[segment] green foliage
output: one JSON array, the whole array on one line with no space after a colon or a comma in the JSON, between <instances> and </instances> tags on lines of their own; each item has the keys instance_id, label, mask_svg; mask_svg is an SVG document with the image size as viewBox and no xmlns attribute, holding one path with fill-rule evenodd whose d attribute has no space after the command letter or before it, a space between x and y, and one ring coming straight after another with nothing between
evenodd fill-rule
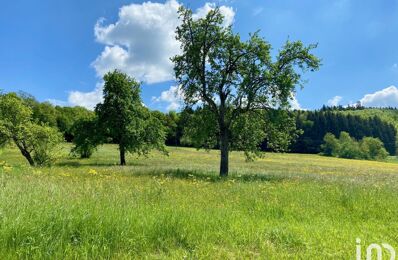
<instances>
[{"instance_id":1,"label":"green foliage","mask_svg":"<svg viewBox=\"0 0 398 260\"><path fill-rule=\"evenodd\" d=\"M104 101L96 106L95 111L98 117L98 125L102 132L102 136L111 138L113 142L119 144L120 156L120 164L125 165L125 152L135 153L141 155L146 154L152 149L164 150L165 129L161 123L156 117L152 116L148 109L143 106L140 96L140 84L134 79L116 70L108 73L104 77Z\"/></svg>"},{"instance_id":2,"label":"green foliage","mask_svg":"<svg viewBox=\"0 0 398 260\"><path fill-rule=\"evenodd\" d=\"M259 148L259 140L264 140L266 136L265 130L266 126L266 123L264 115L261 111L252 111L247 113L241 114L236 118L231 125L230 132L231 130L231 148L234 150L240 150L244 151L247 160L250 161L257 157L261 155Z\"/></svg>"},{"instance_id":3,"label":"green foliage","mask_svg":"<svg viewBox=\"0 0 398 260\"><path fill-rule=\"evenodd\" d=\"M32 109L18 96L14 92L0 96L0 135L3 143L4 141L12 142L17 146L22 154L32 166L37 165L49 165L56 159L55 157L56 149L63 140L58 130L47 125L41 125L35 122L32 117Z\"/></svg>"},{"instance_id":4,"label":"green foliage","mask_svg":"<svg viewBox=\"0 0 398 260\"><path fill-rule=\"evenodd\" d=\"M380 117L385 112L379 111L381 112L378 116L377 113L367 114L367 109L355 110L340 110L329 108L323 108L319 111L295 111L296 117L296 123L298 128L303 130L304 133L291 145L291 151L299 153L319 153L321 144L323 143L323 138L328 132L338 136L342 130L343 131L347 132L356 139L359 140L366 136L378 138L382 141L386 149L391 155L395 155L396 151L396 140L397 131L392 123ZM370 111L376 111L374 108Z\"/></svg>"},{"instance_id":5,"label":"green foliage","mask_svg":"<svg viewBox=\"0 0 398 260\"><path fill-rule=\"evenodd\" d=\"M216 132L221 153L220 174L224 176L228 174L228 154L230 149L243 149L248 156L257 152L265 134L265 127L257 128L259 116L255 116L256 111L277 108L285 109L289 107L289 101L294 93L296 85L302 85L301 76L297 71L318 70L321 61L309 52L317 46L315 45L304 46L302 42L287 42L273 61L271 54L271 45L256 33L250 35L248 41L242 41L239 35L232 32L232 28L224 26L224 18L218 8L209 11L206 17L198 19L194 18L191 10L181 7L179 12L182 23L176 30L177 38L181 43L182 54L172 58L177 81L183 93L184 100L187 106L203 110L200 116L194 119L206 117L212 119L204 121L196 120L201 126L195 126L194 132L199 135L194 142L199 146L206 147L214 141L204 137L210 133ZM232 132L240 130L244 133L255 129L249 140L241 139L241 133Z\"/></svg>"},{"instance_id":6,"label":"green foliage","mask_svg":"<svg viewBox=\"0 0 398 260\"><path fill-rule=\"evenodd\" d=\"M217 147L218 143L218 135L217 120L214 115L207 106L199 107L196 111L185 115L187 116L187 123L184 127L184 134L181 141L185 144L191 145L198 149L203 148L207 150Z\"/></svg>"},{"instance_id":7,"label":"green foliage","mask_svg":"<svg viewBox=\"0 0 398 260\"><path fill-rule=\"evenodd\" d=\"M98 145L102 142L102 138L100 128L99 130L97 118L92 118L90 119L81 119L75 122L72 127L71 131L74 137L73 142L75 146L72 148L71 153L80 157L81 158L90 158L93 153Z\"/></svg>"},{"instance_id":8,"label":"green foliage","mask_svg":"<svg viewBox=\"0 0 398 260\"><path fill-rule=\"evenodd\" d=\"M47 102L40 103L38 102L34 105L32 109L33 113L32 115L33 119L37 121L40 124L46 124L52 127L57 127L57 111L51 103Z\"/></svg>"},{"instance_id":9,"label":"green foliage","mask_svg":"<svg viewBox=\"0 0 398 260\"><path fill-rule=\"evenodd\" d=\"M383 144L379 139L371 137L365 137L359 142L353 138L348 134L349 133L342 131L338 140L332 133L327 133L324 138L324 144L321 144L322 154L328 156L332 156L351 159L383 160L387 158L388 154Z\"/></svg>"},{"instance_id":10,"label":"green foliage","mask_svg":"<svg viewBox=\"0 0 398 260\"><path fill-rule=\"evenodd\" d=\"M354 159L358 159L362 158L362 154L359 145L359 143L346 132L344 132L344 131L340 133L339 142L340 146L338 152L339 157L343 158Z\"/></svg>"},{"instance_id":11,"label":"green foliage","mask_svg":"<svg viewBox=\"0 0 398 260\"><path fill-rule=\"evenodd\" d=\"M86 120L90 119L94 117L94 112L82 107L64 107L56 106L55 108L57 112L57 126L59 130L63 133L66 140L66 141L70 142L72 141L74 137L73 133L73 127L74 123L80 120Z\"/></svg>"},{"instance_id":12,"label":"green foliage","mask_svg":"<svg viewBox=\"0 0 398 260\"><path fill-rule=\"evenodd\" d=\"M329 133L327 133L324 137L324 144L321 145L322 154L328 156L333 156L337 157L340 150L340 145L339 141L333 134Z\"/></svg>"},{"instance_id":13,"label":"green foliage","mask_svg":"<svg viewBox=\"0 0 398 260\"><path fill-rule=\"evenodd\" d=\"M283 152L288 151L292 143L301 135L303 131L301 129L297 129L294 114L288 111L279 109L279 110L274 109L268 110L265 114L265 131L266 136L265 138L266 144L266 148L276 152Z\"/></svg>"},{"instance_id":14,"label":"green foliage","mask_svg":"<svg viewBox=\"0 0 398 260\"><path fill-rule=\"evenodd\" d=\"M365 159L369 159L382 160L386 158L387 158L388 154L383 144L379 139L370 137L365 137L361 140L360 144L361 150Z\"/></svg>"},{"instance_id":15,"label":"green foliage","mask_svg":"<svg viewBox=\"0 0 398 260\"><path fill-rule=\"evenodd\" d=\"M28 139L24 141L29 143L32 148L33 159L36 165L41 166L47 166L52 164L59 158L61 149L60 150L60 145L64 140L62 134L56 129L52 127L45 125L40 125L33 123L28 124L30 134Z\"/></svg>"},{"instance_id":16,"label":"green foliage","mask_svg":"<svg viewBox=\"0 0 398 260\"><path fill-rule=\"evenodd\" d=\"M54 107L51 103L47 102L40 103L31 95L27 93L23 92L19 92L17 96L22 99L25 104L32 110L32 119L39 124L48 125L52 127L56 127L63 133L64 137L67 142L71 142L73 140L72 127L75 122L81 119L87 119L93 117L94 113L85 108L81 107L62 107L58 106Z\"/></svg>"}]
</instances>

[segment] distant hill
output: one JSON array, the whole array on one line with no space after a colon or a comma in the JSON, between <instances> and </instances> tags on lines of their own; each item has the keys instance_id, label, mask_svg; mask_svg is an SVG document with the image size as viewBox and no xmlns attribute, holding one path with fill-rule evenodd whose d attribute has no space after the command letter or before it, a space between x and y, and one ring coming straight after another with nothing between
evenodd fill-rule
<instances>
[{"instance_id":1,"label":"distant hill","mask_svg":"<svg viewBox=\"0 0 398 260\"><path fill-rule=\"evenodd\" d=\"M305 153L320 153L320 146L323 142L323 138L326 133L331 133L338 137L341 131L347 132L353 137L358 140L366 136L378 138L383 142L386 149L392 155L396 155L397 145L398 119L398 110L394 108L364 108L359 106L357 107L323 107L322 109L314 111L296 111L296 120L297 128L303 130L303 133L291 147L292 152Z\"/></svg>"}]
</instances>

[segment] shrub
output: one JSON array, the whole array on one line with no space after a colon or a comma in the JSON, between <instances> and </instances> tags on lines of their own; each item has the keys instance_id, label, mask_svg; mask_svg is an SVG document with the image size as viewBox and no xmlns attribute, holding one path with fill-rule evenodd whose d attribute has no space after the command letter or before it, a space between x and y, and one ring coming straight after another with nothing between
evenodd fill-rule
<instances>
[{"instance_id":1,"label":"shrub","mask_svg":"<svg viewBox=\"0 0 398 260\"><path fill-rule=\"evenodd\" d=\"M322 154L328 156L337 156L339 152L340 148L340 144L338 140L333 134L329 133L327 133L324 137L324 144L321 145Z\"/></svg>"},{"instance_id":2,"label":"shrub","mask_svg":"<svg viewBox=\"0 0 398 260\"><path fill-rule=\"evenodd\" d=\"M369 137L365 137L359 142L353 138L348 134L349 133L342 131L338 140L332 133L327 133L324 137L324 144L321 145L322 153L323 155L330 156L352 159L384 160L388 155L388 153L384 147L383 143L377 138Z\"/></svg>"},{"instance_id":3,"label":"shrub","mask_svg":"<svg viewBox=\"0 0 398 260\"><path fill-rule=\"evenodd\" d=\"M28 142L30 142L33 149L32 153L35 164L39 166L50 165L58 158L60 152L59 148L63 140L62 134L56 129L46 125L31 124L30 127L31 134Z\"/></svg>"},{"instance_id":4,"label":"shrub","mask_svg":"<svg viewBox=\"0 0 398 260\"><path fill-rule=\"evenodd\" d=\"M96 148L100 143L100 137L98 133L98 125L96 119L82 119L75 122L72 127L72 134L74 135L73 142L75 145L71 151L72 154L80 157L81 158L90 158Z\"/></svg>"},{"instance_id":5,"label":"shrub","mask_svg":"<svg viewBox=\"0 0 398 260\"><path fill-rule=\"evenodd\" d=\"M387 158L388 154L388 153L384 147L382 141L377 138L369 137L365 137L361 140L360 144L361 150L363 154L363 157L367 159L381 160Z\"/></svg>"},{"instance_id":6,"label":"shrub","mask_svg":"<svg viewBox=\"0 0 398 260\"><path fill-rule=\"evenodd\" d=\"M343 132L340 133L339 142L340 148L338 152L338 156L342 158L355 159L361 159L362 155L359 145L359 144L354 138L350 137L349 133L343 131Z\"/></svg>"}]
</instances>

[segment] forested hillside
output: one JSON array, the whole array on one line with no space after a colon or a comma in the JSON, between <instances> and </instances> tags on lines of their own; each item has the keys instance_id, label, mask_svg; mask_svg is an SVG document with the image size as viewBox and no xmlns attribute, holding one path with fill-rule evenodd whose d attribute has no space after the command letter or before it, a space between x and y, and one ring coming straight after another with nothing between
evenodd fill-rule
<instances>
[{"instance_id":1,"label":"forested hillside","mask_svg":"<svg viewBox=\"0 0 398 260\"><path fill-rule=\"evenodd\" d=\"M343 131L348 132L353 137L358 140L366 136L378 138L383 142L386 149L393 156L396 152L396 140L398 121L392 115L398 115L397 109L375 109L353 108L329 108L325 107L318 111L296 111L296 124L298 129L302 129L303 132L291 147L291 152L306 153L319 153L321 144L326 133L331 133L337 136Z\"/></svg>"}]
</instances>

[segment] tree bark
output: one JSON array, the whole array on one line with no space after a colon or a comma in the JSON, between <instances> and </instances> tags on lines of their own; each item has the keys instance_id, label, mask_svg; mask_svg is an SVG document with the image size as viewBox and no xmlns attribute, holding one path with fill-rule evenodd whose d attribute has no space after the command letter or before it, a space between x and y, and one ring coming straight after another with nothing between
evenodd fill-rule
<instances>
[{"instance_id":1,"label":"tree bark","mask_svg":"<svg viewBox=\"0 0 398 260\"><path fill-rule=\"evenodd\" d=\"M14 142L19 149L21 153L28 161L30 165L31 166L35 166L35 163L29 151L25 149L25 146L24 145L19 143L16 138L13 138Z\"/></svg>"},{"instance_id":2,"label":"tree bark","mask_svg":"<svg viewBox=\"0 0 398 260\"><path fill-rule=\"evenodd\" d=\"M119 143L120 159L120 165L124 166L125 164L126 166L125 153L125 149L124 145L120 144Z\"/></svg>"},{"instance_id":3,"label":"tree bark","mask_svg":"<svg viewBox=\"0 0 398 260\"><path fill-rule=\"evenodd\" d=\"M226 130L223 130L220 135L220 149L221 153L220 168L220 176L222 177L226 177L228 176L229 168L229 141L228 134Z\"/></svg>"},{"instance_id":4,"label":"tree bark","mask_svg":"<svg viewBox=\"0 0 398 260\"><path fill-rule=\"evenodd\" d=\"M35 163L29 152L25 150L21 150L22 155L26 158L31 166L35 166Z\"/></svg>"}]
</instances>

